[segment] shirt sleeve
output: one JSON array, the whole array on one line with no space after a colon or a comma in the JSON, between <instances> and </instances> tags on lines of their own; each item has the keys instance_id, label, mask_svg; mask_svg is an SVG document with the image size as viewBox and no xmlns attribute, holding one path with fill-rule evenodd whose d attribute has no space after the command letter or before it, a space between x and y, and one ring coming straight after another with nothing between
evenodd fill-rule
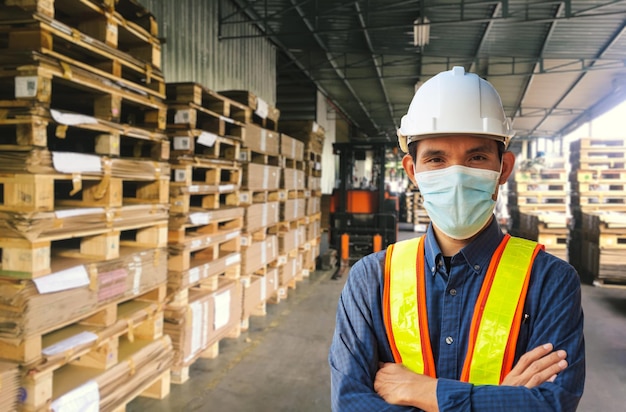
<instances>
[{"instance_id":1,"label":"shirt sleeve","mask_svg":"<svg viewBox=\"0 0 626 412\"><path fill-rule=\"evenodd\" d=\"M523 387L483 385L479 386L448 379L438 379L437 394L440 411L503 411L507 410L524 411L575 411L583 392L585 376L585 352L583 330L583 313L581 303L581 291L578 275L571 266L542 252L537 258L530 281L535 283L533 289L537 291L534 296L529 296L526 303L534 307L528 308L529 312L535 314L535 319L530 321L528 342L518 353L524 353L546 343L552 343L556 349L564 349L567 353L568 367L558 375L553 383L547 382L531 389Z\"/></svg>"},{"instance_id":2,"label":"shirt sleeve","mask_svg":"<svg viewBox=\"0 0 626 412\"><path fill-rule=\"evenodd\" d=\"M379 301L380 289L380 260L367 257L353 265L338 304L335 330L329 356L331 375L331 402L333 411L413 411L417 409L387 404L374 390L373 384L378 367L380 345L379 341L381 337L377 336L378 320L373 314L378 314L381 310Z\"/></svg>"}]
</instances>

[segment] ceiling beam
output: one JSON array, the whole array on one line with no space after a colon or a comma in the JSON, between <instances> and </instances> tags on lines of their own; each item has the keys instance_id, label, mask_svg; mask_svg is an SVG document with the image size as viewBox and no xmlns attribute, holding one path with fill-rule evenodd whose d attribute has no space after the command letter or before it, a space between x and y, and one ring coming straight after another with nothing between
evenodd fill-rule
<instances>
[{"instance_id":1,"label":"ceiling beam","mask_svg":"<svg viewBox=\"0 0 626 412\"><path fill-rule=\"evenodd\" d=\"M357 103L365 114L367 118L375 128L377 133L380 133L380 127L373 119L362 100L360 98L350 83L346 78L345 74L341 69L319 35L315 31L315 29L308 19L307 17L300 7L296 6L295 9L305 25L319 46L324 52L327 59L344 85L350 92L354 98L356 103ZM295 0L290 0L291 4L294 5Z\"/></svg>"},{"instance_id":2,"label":"ceiling beam","mask_svg":"<svg viewBox=\"0 0 626 412\"><path fill-rule=\"evenodd\" d=\"M398 128L393 109L383 78L383 75L381 67L383 67L382 63L379 63L378 58L374 53L372 44L371 39L367 30L367 26L360 7L358 2L355 2L354 5L356 9L360 25L361 25L366 42L369 49L373 65L377 73L378 80L388 108L390 117L396 129Z\"/></svg>"},{"instance_id":3,"label":"ceiling beam","mask_svg":"<svg viewBox=\"0 0 626 412\"><path fill-rule=\"evenodd\" d=\"M315 78L298 60L278 38L277 34L271 33L265 33L269 39L271 41L289 58L297 65L300 69L315 85L320 92L328 99L330 99L330 95L326 90ZM248 2L244 0L230 0L235 3L237 7L241 8L244 13L257 23L254 23L261 32L265 29L259 22L258 16L253 9L247 9L243 6L248 6ZM345 110L335 101L335 105L340 112L353 124L357 127L360 127L358 122L353 119L346 110Z\"/></svg>"}]
</instances>

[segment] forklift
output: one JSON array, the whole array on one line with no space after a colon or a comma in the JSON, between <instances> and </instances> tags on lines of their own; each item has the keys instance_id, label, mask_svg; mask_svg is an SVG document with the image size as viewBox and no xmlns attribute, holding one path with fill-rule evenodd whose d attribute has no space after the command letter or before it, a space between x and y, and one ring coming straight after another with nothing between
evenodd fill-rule
<instances>
[{"instance_id":1,"label":"forklift","mask_svg":"<svg viewBox=\"0 0 626 412\"><path fill-rule=\"evenodd\" d=\"M333 278L341 277L350 265L365 255L382 250L397 240L399 209L398 199L390 193L385 181L385 171L388 152L397 156L397 144L393 142L381 142L379 143L334 143L333 148L334 154L339 156L339 178L332 196L330 206L330 245L337 250L340 257L340 265ZM364 170L356 167L367 163L371 165L371 170Z\"/></svg>"}]
</instances>

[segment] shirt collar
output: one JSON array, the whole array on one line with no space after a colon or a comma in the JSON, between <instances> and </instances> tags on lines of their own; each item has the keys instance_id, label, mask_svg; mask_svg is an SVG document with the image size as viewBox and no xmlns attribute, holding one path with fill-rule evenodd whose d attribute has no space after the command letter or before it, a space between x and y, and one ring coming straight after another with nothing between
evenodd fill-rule
<instances>
[{"instance_id":1,"label":"shirt collar","mask_svg":"<svg viewBox=\"0 0 626 412\"><path fill-rule=\"evenodd\" d=\"M494 218L490 224L468 245L459 252L476 274L485 273L495 251L501 242L504 236L495 218ZM425 254L425 270L433 275L437 273L436 269L437 263L441 260L443 256L435 237L431 222L426 233Z\"/></svg>"}]
</instances>

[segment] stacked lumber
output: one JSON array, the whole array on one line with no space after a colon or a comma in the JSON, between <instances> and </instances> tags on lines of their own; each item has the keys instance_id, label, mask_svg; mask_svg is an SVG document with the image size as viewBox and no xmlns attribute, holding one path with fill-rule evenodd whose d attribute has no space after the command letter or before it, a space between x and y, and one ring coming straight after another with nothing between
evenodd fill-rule
<instances>
[{"instance_id":1,"label":"stacked lumber","mask_svg":"<svg viewBox=\"0 0 626 412\"><path fill-rule=\"evenodd\" d=\"M626 139L622 138L605 139L593 138L582 138L570 144L570 159L572 166L570 177L572 188L572 210L574 218L574 224L571 230L571 262L582 276L598 285L618 283L625 284L626 280L620 272L624 269L619 257L623 250L623 242L626 237L626 226L624 222L626 211Z\"/></svg>"},{"instance_id":2,"label":"stacked lumber","mask_svg":"<svg viewBox=\"0 0 626 412\"><path fill-rule=\"evenodd\" d=\"M423 205L423 199L418 191L407 191L405 199L406 199L407 223L412 223L415 232L426 232L427 229L430 222L430 218L427 213Z\"/></svg>"},{"instance_id":3,"label":"stacked lumber","mask_svg":"<svg viewBox=\"0 0 626 412\"><path fill-rule=\"evenodd\" d=\"M22 371L21 409L61 408L67 402L83 402L107 410L121 408L141 393L164 398L169 392L169 371L172 353L170 339L163 336L163 304L165 300L169 182L169 143L165 130L165 85L160 68L160 45L153 16L135 1L35 0L23 2L7 1L0 3L0 45L0 185L3 191L0 212L2 263L0 275L0 357L18 362Z\"/></svg>"},{"instance_id":4,"label":"stacked lumber","mask_svg":"<svg viewBox=\"0 0 626 412\"><path fill-rule=\"evenodd\" d=\"M188 381L190 366L200 358L213 358L219 355L219 343L224 337L239 337L242 305L240 280L242 259L241 252L241 238L244 221L244 208L238 206L243 173L239 163L240 152L246 125L234 119L249 110L244 106L196 83L167 83L168 115L168 134L172 141L169 232L168 237L168 303L165 310L165 332L172 338L174 349L174 363L172 369L172 382L179 384Z\"/></svg>"},{"instance_id":5,"label":"stacked lumber","mask_svg":"<svg viewBox=\"0 0 626 412\"><path fill-rule=\"evenodd\" d=\"M563 159L553 159L549 164L539 162L528 165L524 165L514 173L512 181L508 181L508 204L511 221L510 228L510 233L515 236L522 236L541 243L540 239L550 242L545 245L548 250L567 260L567 253L562 251L563 244L562 240L567 238L567 223L571 217L569 208L570 196L569 184ZM546 216L545 220L539 216ZM533 227L537 223L540 227Z\"/></svg>"},{"instance_id":6,"label":"stacked lumber","mask_svg":"<svg viewBox=\"0 0 626 412\"><path fill-rule=\"evenodd\" d=\"M242 117L237 116L235 119L249 124L253 123L257 124L263 128L268 130L277 131L278 122L280 115L280 111L275 107L270 105L265 101L250 91L242 90L229 90L225 91L221 91L220 94L234 100L252 109L249 112L245 113L245 117L241 116Z\"/></svg>"}]
</instances>

